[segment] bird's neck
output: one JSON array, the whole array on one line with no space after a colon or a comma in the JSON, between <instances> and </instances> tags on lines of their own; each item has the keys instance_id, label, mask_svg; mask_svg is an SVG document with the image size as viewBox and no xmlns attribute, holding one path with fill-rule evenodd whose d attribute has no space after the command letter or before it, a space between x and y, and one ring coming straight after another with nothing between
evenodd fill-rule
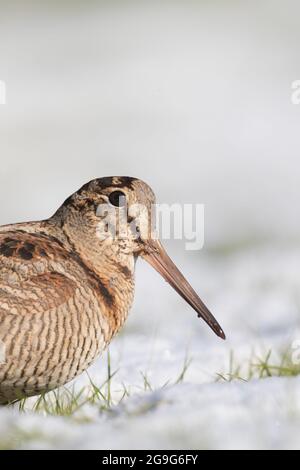
<instances>
[{"instance_id":1,"label":"bird's neck","mask_svg":"<svg viewBox=\"0 0 300 470\"><path fill-rule=\"evenodd\" d=\"M103 288L102 295L108 299L112 299L111 308L109 301L105 307L108 311L113 310L115 315L117 314L119 318L118 325L115 326L117 330L121 327L126 318L133 301L134 291L134 282L135 260L133 255L116 248L115 245L99 240L96 235L96 229L85 223L79 224L73 224L69 221L62 222L52 218L46 222L48 225L48 232L60 240L72 254L76 256L79 263L86 269L90 270L99 280Z\"/></svg>"}]
</instances>

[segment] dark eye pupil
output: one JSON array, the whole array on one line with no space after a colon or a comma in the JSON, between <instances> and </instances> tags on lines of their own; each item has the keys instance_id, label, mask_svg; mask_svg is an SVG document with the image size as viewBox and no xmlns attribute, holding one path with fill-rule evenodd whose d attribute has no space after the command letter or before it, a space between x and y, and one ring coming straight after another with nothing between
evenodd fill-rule
<instances>
[{"instance_id":1,"label":"dark eye pupil","mask_svg":"<svg viewBox=\"0 0 300 470\"><path fill-rule=\"evenodd\" d=\"M120 191L113 191L109 196L109 200L112 205L116 207L121 207L125 206L126 202L126 197L124 193Z\"/></svg>"}]
</instances>

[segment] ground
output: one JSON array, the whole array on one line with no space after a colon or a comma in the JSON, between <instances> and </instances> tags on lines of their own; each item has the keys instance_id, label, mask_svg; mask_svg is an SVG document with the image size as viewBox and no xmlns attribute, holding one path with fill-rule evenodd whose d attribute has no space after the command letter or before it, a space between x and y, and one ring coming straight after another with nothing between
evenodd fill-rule
<instances>
[{"instance_id":1,"label":"ground","mask_svg":"<svg viewBox=\"0 0 300 470\"><path fill-rule=\"evenodd\" d=\"M136 301L124 331L113 341L109 350L88 371L65 390L0 410L0 448L139 449L223 449L300 448L297 432L300 424L300 381L296 340L300 339L299 324L299 290L297 284L297 269L300 259L300 252L296 248L264 245L232 250L228 247L218 252L188 253L176 261L219 320L227 335L225 342L217 338L189 307L143 262L138 264Z\"/></svg>"}]
</instances>

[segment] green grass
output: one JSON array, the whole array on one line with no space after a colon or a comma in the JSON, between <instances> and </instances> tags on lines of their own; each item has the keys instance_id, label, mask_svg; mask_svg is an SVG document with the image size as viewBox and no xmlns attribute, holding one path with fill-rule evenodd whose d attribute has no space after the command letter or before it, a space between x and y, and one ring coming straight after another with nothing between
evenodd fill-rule
<instances>
[{"instance_id":1,"label":"green grass","mask_svg":"<svg viewBox=\"0 0 300 470\"><path fill-rule=\"evenodd\" d=\"M112 388L114 378L118 373L118 369L113 370L110 353L108 350L106 358L106 368L107 372L105 381L101 385L97 385L87 373L89 380L89 384L80 390L73 388L64 387L40 396L32 404L32 400L24 399L10 406L17 407L20 412L26 413L27 411L39 413L44 415L70 417L76 420L84 420L84 414L79 413L82 408L86 405L91 405L97 407L100 413L105 413L110 412L131 395L130 388L123 383L122 388L118 393L113 393ZM254 379L261 379L269 377L292 377L300 374L300 365L293 364L291 357L293 351L289 350L279 354L275 354L270 350L264 355L257 355L253 353L249 359L241 362L236 359L233 351L230 352L228 363L228 369L222 372L216 374L216 381L240 381L247 382ZM162 389L168 386L180 384L185 380L186 375L191 363L191 359L186 356L177 378L167 381L158 388ZM156 389L151 382L147 372L140 371L142 381L141 392L152 392Z\"/></svg>"},{"instance_id":2,"label":"green grass","mask_svg":"<svg viewBox=\"0 0 300 470\"><path fill-rule=\"evenodd\" d=\"M217 381L224 380L222 381L230 382L236 380L247 382L254 379L262 379L272 377L292 377L300 375L300 364L294 364L292 360L292 351L288 348L287 350L278 354L275 353L270 350L264 355L257 355L253 353L248 361L241 363L236 361L233 350L230 353L228 371L217 374Z\"/></svg>"},{"instance_id":3,"label":"green grass","mask_svg":"<svg viewBox=\"0 0 300 470\"><path fill-rule=\"evenodd\" d=\"M127 385L121 384L122 390L113 382L119 371L113 368L110 354L108 350L106 357L106 377L102 385L96 385L89 376L89 384L80 390L65 387L40 396L34 401L24 399L11 406L15 407L22 413L34 412L43 416L64 417L78 425L92 422L93 418L82 409L87 405L94 407L98 413L105 413L112 417L118 412L118 406L132 394ZM258 355L254 353L247 359L242 361L237 359L231 350L228 360L228 365L223 372L217 374L216 381L230 382L235 381L247 382L255 379L260 380L271 377L293 377L300 374L300 365L293 364L292 357L292 349L277 353L270 350L263 354ZM37 440L43 440L43 436L39 433L31 432L25 432L17 427L11 428L7 436L0 436L0 450L19 448ZM185 381L187 372L192 360L186 355L177 377L169 380L158 387L152 383L147 372L140 372L141 379L140 394L147 393L162 389L168 386L175 386ZM164 403L164 398L158 395L157 399L141 401L139 405L133 409L122 409L127 416L145 415Z\"/></svg>"},{"instance_id":4,"label":"green grass","mask_svg":"<svg viewBox=\"0 0 300 470\"><path fill-rule=\"evenodd\" d=\"M39 413L44 415L70 417L81 421L89 418L83 418L84 414L79 413L82 408L86 405L91 405L97 407L100 413L105 413L110 412L117 407L131 395L130 388L123 383L122 388L118 393L113 393L112 388L114 378L118 373L118 369L113 370L110 353L108 350L106 358L106 367L107 373L105 381L100 385L96 385L87 372L90 383L79 391L74 388L63 387L54 391L39 396L33 404L26 399L21 400L15 404L10 405L18 408L20 412L26 413L27 411ZM300 374L300 365L293 364L291 357L293 351L289 350L279 354L275 354L270 350L264 355L257 355L253 353L249 359L241 362L236 359L233 351L230 352L227 370L216 374L216 381L224 381L228 382L237 381L247 382L254 379L263 379L269 377L292 377ZM177 378L168 380L164 384L159 387L161 389L184 382L186 375L191 363L191 359L186 356ZM142 383L140 388L142 392L152 392L157 389L151 382L147 372L140 371Z\"/></svg>"},{"instance_id":5,"label":"green grass","mask_svg":"<svg viewBox=\"0 0 300 470\"><path fill-rule=\"evenodd\" d=\"M33 412L50 416L56 416L71 417L76 420L85 420L79 412L86 405L96 406L101 413L110 412L132 394L129 389L123 382L122 389L118 391L118 399L113 397L117 395L112 393L112 388L113 380L118 373L118 369L113 371L109 349L106 356L106 367L107 373L106 380L100 385L97 386L86 371L89 380L89 384L78 391L75 387L62 387L58 389L39 396L32 405L32 399L23 399L8 405L11 407L17 407L20 413ZM169 385L175 385L183 382L189 367L191 363L191 359L186 356L178 376L175 380L168 380L159 388L164 388ZM144 392L152 392L155 388L151 383L147 373L140 371L142 382L141 390Z\"/></svg>"}]
</instances>

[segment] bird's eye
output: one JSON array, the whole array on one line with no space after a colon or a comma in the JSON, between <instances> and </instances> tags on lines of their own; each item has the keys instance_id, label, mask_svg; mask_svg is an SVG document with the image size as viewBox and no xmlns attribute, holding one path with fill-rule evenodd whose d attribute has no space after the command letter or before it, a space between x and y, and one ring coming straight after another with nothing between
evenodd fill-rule
<instances>
[{"instance_id":1,"label":"bird's eye","mask_svg":"<svg viewBox=\"0 0 300 470\"><path fill-rule=\"evenodd\" d=\"M121 191L113 191L109 196L109 201L113 206L118 207L124 207L126 204L126 198L125 194Z\"/></svg>"}]
</instances>

